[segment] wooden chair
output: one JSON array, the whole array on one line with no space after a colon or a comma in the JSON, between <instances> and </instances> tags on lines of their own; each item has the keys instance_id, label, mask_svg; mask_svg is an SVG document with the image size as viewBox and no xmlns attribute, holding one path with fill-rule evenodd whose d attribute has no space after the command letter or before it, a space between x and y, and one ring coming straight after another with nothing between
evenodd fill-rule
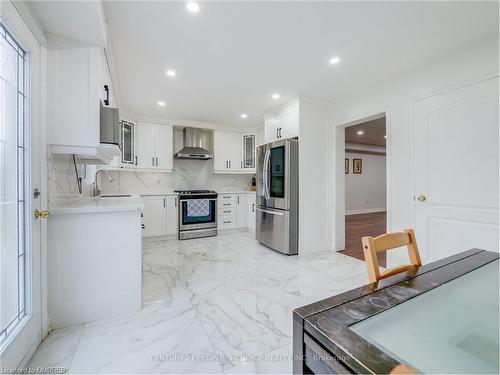
<instances>
[{"instance_id":1,"label":"wooden chair","mask_svg":"<svg viewBox=\"0 0 500 375\"><path fill-rule=\"evenodd\" d=\"M421 266L421 261L414 233L412 229L405 229L404 232L397 232L384 234L374 238L370 236L364 237L362 238L362 242L365 260L367 265L369 278L370 282L375 282L393 275L410 270L416 266ZM408 253L410 260L410 264L402 265L380 272L377 257L377 253L404 246L407 246Z\"/></svg>"}]
</instances>

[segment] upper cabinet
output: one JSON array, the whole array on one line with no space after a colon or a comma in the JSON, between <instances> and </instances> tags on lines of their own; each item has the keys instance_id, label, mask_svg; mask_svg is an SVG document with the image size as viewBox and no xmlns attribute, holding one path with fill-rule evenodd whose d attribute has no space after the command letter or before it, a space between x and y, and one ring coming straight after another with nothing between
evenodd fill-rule
<instances>
[{"instance_id":1,"label":"upper cabinet","mask_svg":"<svg viewBox=\"0 0 500 375\"><path fill-rule=\"evenodd\" d=\"M280 139L290 138L299 136L299 124L300 120L299 105L299 101L293 101L279 111L270 115L265 118L265 143L268 143L276 141Z\"/></svg>"},{"instance_id":2,"label":"upper cabinet","mask_svg":"<svg viewBox=\"0 0 500 375\"><path fill-rule=\"evenodd\" d=\"M136 155L137 168L155 171L162 171L171 172L173 168L173 127L169 125L147 123L145 122L139 122L137 128Z\"/></svg>"},{"instance_id":3,"label":"upper cabinet","mask_svg":"<svg viewBox=\"0 0 500 375\"><path fill-rule=\"evenodd\" d=\"M100 48L77 48L79 49L47 50L47 77L48 95L47 99L48 135L48 143L52 145L71 146L86 148L98 148L100 143L100 116L99 109L101 68L102 70L101 53Z\"/></svg>"},{"instance_id":4,"label":"upper cabinet","mask_svg":"<svg viewBox=\"0 0 500 375\"><path fill-rule=\"evenodd\" d=\"M47 105L48 141L52 153L74 154L95 164L109 163L112 157L118 153L118 147L100 144L100 101L105 95L104 84L108 85L109 103L115 103L112 94L109 73L102 48L76 48L72 49L48 49L47 54Z\"/></svg>"},{"instance_id":5,"label":"upper cabinet","mask_svg":"<svg viewBox=\"0 0 500 375\"><path fill-rule=\"evenodd\" d=\"M214 173L255 173L256 133L242 133L214 130Z\"/></svg>"}]
</instances>

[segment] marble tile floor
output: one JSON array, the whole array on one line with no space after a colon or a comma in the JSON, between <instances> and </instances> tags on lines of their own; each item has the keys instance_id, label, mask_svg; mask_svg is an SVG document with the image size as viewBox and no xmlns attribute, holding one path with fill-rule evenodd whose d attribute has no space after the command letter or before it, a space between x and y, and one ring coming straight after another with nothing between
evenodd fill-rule
<instances>
[{"instance_id":1,"label":"marble tile floor","mask_svg":"<svg viewBox=\"0 0 500 375\"><path fill-rule=\"evenodd\" d=\"M292 373L292 312L294 308L331 296L367 283L365 262L334 252L326 252L305 256L285 256L260 245L248 231L215 237L183 241L171 240L143 241L143 308L140 312L53 331L39 346L28 367L62 367L74 373Z\"/></svg>"}]
</instances>

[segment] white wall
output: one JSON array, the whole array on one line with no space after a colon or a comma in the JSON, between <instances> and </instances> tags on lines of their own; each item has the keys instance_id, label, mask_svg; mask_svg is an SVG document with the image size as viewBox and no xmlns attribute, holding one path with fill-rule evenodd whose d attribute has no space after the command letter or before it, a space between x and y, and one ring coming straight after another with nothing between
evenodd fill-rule
<instances>
[{"instance_id":1,"label":"white wall","mask_svg":"<svg viewBox=\"0 0 500 375\"><path fill-rule=\"evenodd\" d=\"M304 254L328 250L332 249L331 222L330 208L333 201L332 188L330 181L322 181L328 178L332 160L330 138L331 110L331 103L300 98L299 162L299 254Z\"/></svg>"},{"instance_id":2,"label":"white wall","mask_svg":"<svg viewBox=\"0 0 500 375\"><path fill-rule=\"evenodd\" d=\"M498 34L463 48L459 51L424 67L368 89L351 94L336 102L336 118L333 124L341 126L348 122L381 112L387 111L387 154L389 179L388 186L389 199L387 203L388 211L388 231L394 231L413 226L413 215L412 148L413 144L412 127L412 100L432 92L450 87L485 76L494 72L498 72L499 65L498 54ZM388 260L389 266L402 262L401 254L390 253ZM344 141L334 137L335 147L344 147ZM337 185L345 182L336 180L334 189L342 189ZM335 202L335 207L340 207L340 203ZM327 176L321 181L327 183ZM337 231L334 224L332 230Z\"/></svg>"},{"instance_id":3,"label":"white wall","mask_svg":"<svg viewBox=\"0 0 500 375\"><path fill-rule=\"evenodd\" d=\"M346 215L385 211L386 207L386 155L377 155L346 152L345 157L349 159L349 174L345 175L345 209ZM353 158L362 159L362 174L353 174Z\"/></svg>"}]
</instances>

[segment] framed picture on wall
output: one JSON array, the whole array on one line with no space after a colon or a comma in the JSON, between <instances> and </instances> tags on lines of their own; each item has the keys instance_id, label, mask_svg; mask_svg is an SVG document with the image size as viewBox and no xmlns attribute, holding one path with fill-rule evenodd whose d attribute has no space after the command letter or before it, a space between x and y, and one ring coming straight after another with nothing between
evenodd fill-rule
<instances>
[{"instance_id":1,"label":"framed picture on wall","mask_svg":"<svg viewBox=\"0 0 500 375\"><path fill-rule=\"evenodd\" d=\"M345 170L345 174L349 174L349 158L345 158L345 165L344 163Z\"/></svg>"},{"instance_id":2,"label":"framed picture on wall","mask_svg":"<svg viewBox=\"0 0 500 375\"><path fill-rule=\"evenodd\" d=\"M361 174L362 172L362 159L353 159L353 173L356 174Z\"/></svg>"}]
</instances>

